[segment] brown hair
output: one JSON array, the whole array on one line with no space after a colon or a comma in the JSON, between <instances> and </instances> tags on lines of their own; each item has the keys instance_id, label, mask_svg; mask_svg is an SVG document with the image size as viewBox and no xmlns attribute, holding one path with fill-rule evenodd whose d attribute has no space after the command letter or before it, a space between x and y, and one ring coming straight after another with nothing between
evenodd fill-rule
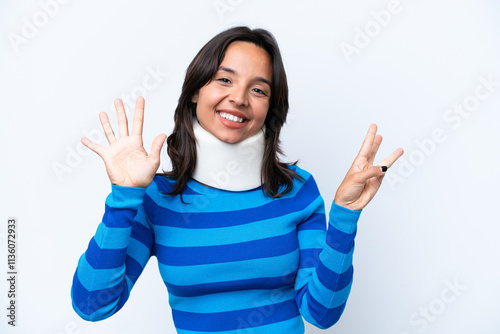
<instances>
[{"instance_id":1,"label":"brown hair","mask_svg":"<svg viewBox=\"0 0 500 334\"><path fill-rule=\"evenodd\" d=\"M252 43L263 49L271 56L273 72L271 91L270 104L265 123L265 146L261 177L264 193L275 198L291 192L293 185L293 178L302 179L298 174L287 167L285 163L279 161L278 154L282 154L279 137L281 129L285 121L289 109L287 80L279 48L273 35L264 29L256 29L252 30L247 27L234 27L220 33L211 39L198 53L188 67L174 116L175 125L173 132L167 139L168 146L167 151L172 163L172 171L161 174L177 181L175 186L168 194L172 195L181 194L187 182L193 174L196 164L196 143L192 125L196 116L196 103L192 103L192 97L205 85L212 80L223 60L227 48L232 42L243 41Z\"/></svg>"}]
</instances>

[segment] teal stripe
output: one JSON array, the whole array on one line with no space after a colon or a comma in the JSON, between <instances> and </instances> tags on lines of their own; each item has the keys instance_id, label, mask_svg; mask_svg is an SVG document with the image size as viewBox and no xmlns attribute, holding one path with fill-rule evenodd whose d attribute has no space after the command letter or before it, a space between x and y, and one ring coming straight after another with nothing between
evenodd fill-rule
<instances>
[{"instance_id":1,"label":"teal stripe","mask_svg":"<svg viewBox=\"0 0 500 334\"><path fill-rule=\"evenodd\" d=\"M259 307L266 306L294 299L294 291L291 286L286 288L267 290L245 290L206 295L197 297L178 297L173 295L169 295L169 303L172 309L189 312L200 313L224 312Z\"/></svg>"},{"instance_id":2,"label":"teal stripe","mask_svg":"<svg viewBox=\"0 0 500 334\"><path fill-rule=\"evenodd\" d=\"M295 270L290 267L290 263L295 263L298 255L298 250L281 256L257 259L241 261L191 266L170 266L158 263L162 276L167 279L170 284L185 286L189 285L239 280L267 277L277 277L287 275ZM206 280L208 276L211 280Z\"/></svg>"},{"instance_id":3,"label":"teal stripe","mask_svg":"<svg viewBox=\"0 0 500 334\"><path fill-rule=\"evenodd\" d=\"M112 191L106 199L105 203L109 206L115 208L125 208L129 209L131 208L135 208L142 204L143 198L147 188L131 187L125 187L119 186L112 184Z\"/></svg>"},{"instance_id":4,"label":"teal stripe","mask_svg":"<svg viewBox=\"0 0 500 334\"><path fill-rule=\"evenodd\" d=\"M344 254L333 249L327 245L325 245L322 251L319 256L320 261L328 268L337 268L339 274L343 273L351 267L353 258L354 246L348 254Z\"/></svg>"},{"instance_id":5,"label":"teal stripe","mask_svg":"<svg viewBox=\"0 0 500 334\"><path fill-rule=\"evenodd\" d=\"M105 289L120 283L123 277L125 270L125 265L118 268L110 269L95 269L89 264L84 255L83 254L80 258L77 269L77 274L80 281L83 286L89 291L93 291L98 290Z\"/></svg>"},{"instance_id":6,"label":"teal stripe","mask_svg":"<svg viewBox=\"0 0 500 334\"><path fill-rule=\"evenodd\" d=\"M276 236L288 233L297 228L294 223L295 219L300 213L296 212L288 215L279 217L236 226L205 229L194 229L184 228L165 226L155 226L155 230L156 242L162 246L177 247L197 247L223 245L238 243L262 239ZM282 225L286 222L288 226Z\"/></svg>"},{"instance_id":7,"label":"teal stripe","mask_svg":"<svg viewBox=\"0 0 500 334\"><path fill-rule=\"evenodd\" d=\"M141 242L133 238L130 238L129 245L127 251L127 255L134 259L142 266L144 266L150 256L150 252L148 248Z\"/></svg>"},{"instance_id":8,"label":"teal stripe","mask_svg":"<svg viewBox=\"0 0 500 334\"><path fill-rule=\"evenodd\" d=\"M246 328L242 327L246 324L242 318L241 323L242 328L238 329L229 331L224 331L210 332L210 334L274 334L278 333L295 334L303 334L305 330L304 324L302 318L300 316L280 322L263 326L251 328ZM206 334L207 332L192 331L179 329L176 329L178 334Z\"/></svg>"},{"instance_id":9,"label":"teal stripe","mask_svg":"<svg viewBox=\"0 0 500 334\"><path fill-rule=\"evenodd\" d=\"M314 274L311 281L308 285L309 292L313 298L326 308L334 308L342 305L346 302L350 292L351 288L351 283L343 289L336 292L335 293L331 290L325 287L319 280L316 274Z\"/></svg>"},{"instance_id":10,"label":"teal stripe","mask_svg":"<svg viewBox=\"0 0 500 334\"><path fill-rule=\"evenodd\" d=\"M298 290L304 286L308 283L310 278L315 270L315 269L316 268L313 267L309 268L303 268L298 270L295 280L295 290Z\"/></svg>"},{"instance_id":11,"label":"teal stripe","mask_svg":"<svg viewBox=\"0 0 500 334\"><path fill-rule=\"evenodd\" d=\"M326 243L326 231L318 230L304 230L298 232L298 238L301 250L308 249L323 248Z\"/></svg>"},{"instance_id":12,"label":"teal stripe","mask_svg":"<svg viewBox=\"0 0 500 334\"><path fill-rule=\"evenodd\" d=\"M99 248L104 249L119 249L126 248L128 244L128 240L131 232L131 227L122 228L108 227L102 222L99 225L94 238ZM109 236L110 235L114 236L111 239ZM107 233L109 233L107 239L106 237Z\"/></svg>"},{"instance_id":13,"label":"teal stripe","mask_svg":"<svg viewBox=\"0 0 500 334\"><path fill-rule=\"evenodd\" d=\"M126 275L124 276L127 284L129 294L128 294L130 297L130 292L133 287L134 284L130 278Z\"/></svg>"},{"instance_id":14,"label":"teal stripe","mask_svg":"<svg viewBox=\"0 0 500 334\"><path fill-rule=\"evenodd\" d=\"M312 317L309 311L309 308L306 296L304 294L304 298L302 298L302 302L300 307L299 309L302 316L307 322L317 327L319 327L319 325L317 321Z\"/></svg>"},{"instance_id":15,"label":"teal stripe","mask_svg":"<svg viewBox=\"0 0 500 334\"><path fill-rule=\"evenodd\" d=\"M348 234L352 234L356 229L358 220L362 210L355 211L348 209L338 205L333 201L329 215L330 219L329 224L332 224L336 228L341 231Z\"/></svg>"}]
</instances>

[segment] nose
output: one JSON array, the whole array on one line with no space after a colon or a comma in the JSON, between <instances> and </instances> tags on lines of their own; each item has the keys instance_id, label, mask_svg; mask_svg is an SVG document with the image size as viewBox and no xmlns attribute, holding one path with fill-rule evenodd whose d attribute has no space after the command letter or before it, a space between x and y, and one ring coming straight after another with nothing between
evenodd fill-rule
<instances>
[{"instance_id":1,"label":"nose","mask_svg":"<svg viewBox=\"0 0 500 334\"><path fill-rule=\"evenodd\" d=\"M247 106L248 104L248 99L246 90L244 87L238 86L240 87L233 87L233 88L230 93L229 97L229 101L236 104L236 105L243 106Z\"/></svg>"}]
</instances>

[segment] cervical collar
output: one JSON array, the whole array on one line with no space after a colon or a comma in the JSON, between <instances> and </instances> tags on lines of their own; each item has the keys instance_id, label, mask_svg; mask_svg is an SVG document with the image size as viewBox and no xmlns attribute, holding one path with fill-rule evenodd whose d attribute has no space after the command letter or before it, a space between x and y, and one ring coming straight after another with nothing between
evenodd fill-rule
<instances>
[{"instance_id":1,"label":"cervical collar","mask_svg":"<svg viewBox=\"0 0 500 334\"><path fill-rule=\"evenodd\" d=\"M256 134L238 143L232 144L225 143L201 127L197 120L193 124L193 128L197 143L197 163L192 177L197 181L201 183L215 188L232 191L243 191L253 189L261 186L261 168L264 151L264 128Z\"/></svg>"}]
</instances>

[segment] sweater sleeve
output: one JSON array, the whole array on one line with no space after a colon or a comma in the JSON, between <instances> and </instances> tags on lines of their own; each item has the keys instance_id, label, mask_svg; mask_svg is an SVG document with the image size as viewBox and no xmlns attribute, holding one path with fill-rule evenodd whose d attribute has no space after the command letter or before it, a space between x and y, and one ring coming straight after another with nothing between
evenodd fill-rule
<instances>
[{"instance_id":1,"label":"sweater sleeve","mask_svg":"<svg viewBox=\"0 0 500 334\"><path fill-rule=\"evenodd\" d=\"M94 236L91 240L86 251L79 259L71 290L72 304L74 309L81 318L90 321L98 321L109 317L121 309L128 298L134 284L151 256L153 241L153 235L150 225L150 221L143 204L148 200L152 202L144 188L126 187L112 185L112 190L105 202L105 212Z\"/></svg>"},{"instance_id":2,"label":"sweater sleeve","mask_svg":"<svg viewBox=\"0 0 500 334\"><path fill-rule=\"evenodd\" d=\"M313 182L313 192L315 200L308 206L306 218L298 225L298 236L300 251L300 263L295 282L295 297L300 311L305 320L317 327L323 329L333 326L339 319L345 307L351 288L353 273L352 261L357 224L361 211L353 211L337 205L333 201L329 217L329 221L327 225L323 200L312 177L308 182Z\"/></svg>"}]
</instances>

